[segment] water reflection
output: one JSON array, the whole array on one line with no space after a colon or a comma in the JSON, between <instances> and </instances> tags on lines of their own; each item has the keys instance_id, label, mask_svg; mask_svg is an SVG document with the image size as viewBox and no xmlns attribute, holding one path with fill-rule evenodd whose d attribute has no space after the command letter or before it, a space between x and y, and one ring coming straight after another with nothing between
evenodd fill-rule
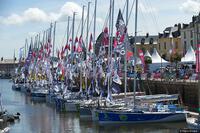
<instances>
[{"instance_id":1,"label":"water reflection","mask_svg":"<svg viewBox=\"0 0 200 133\"><path fill-rule=\"evenodd\" d=\"M80 120L77 113L63 113L57 112L55 108L49 105L42 101L37 101L27 96L22 93L14 91L11 88L12 83L7 80L0 80L0 92L2 93L3 103L4 107L11 113L21 112L21 119L14 124L10 125L11 128L10 133L109 133L113 132L118 133L156 133L165 133L178 132L182 128L186 127L185 122L175 123L152 124L140 124L118 125L112 125L102 126L98 124L91 121L85 120Z\"/></svg>"}]
</instances>

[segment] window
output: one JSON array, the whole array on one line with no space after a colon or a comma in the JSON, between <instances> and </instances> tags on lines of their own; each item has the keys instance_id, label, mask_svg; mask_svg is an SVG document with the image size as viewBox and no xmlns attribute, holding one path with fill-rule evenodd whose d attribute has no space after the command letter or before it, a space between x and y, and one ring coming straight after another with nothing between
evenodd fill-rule
<instances>
[{"instance_id":1,"label":"window","mask_svg":"<svg viewBox=\"0 0 200 133\"><path fill-rule=\"evenodd\" d=\"M184 32L184 39L186 39L186 32Z\"/></svg>"},{"instance_id":2,"label":"window","mask_svg":"<svg viewBox=\"0 0 200 133\"><path fill-rule=\"evenodd\" d=\"M192 48L193 46L193 40L190 41Z\"/></svg>"},{"instance_id":3,"label":"window","mask_svg":"<svg viewBox=\"0 0 200 133\"><path fill-rule=\"evenodd\" d=\"M145 39L143 37L141 40L141 44L144 44L145 43Z\"/></svg>"},{"instance_id":4,"label":"window","mask_svg":"<svg viewBox=\"0 0 200 133\"><path fill-rule=\"evenodd\" d=\"M166 42L164 42L164 49L166 49Z\"/></svg>"},{"instance_id":5,"label":"window","mask_svg":"<svg viewBox=\"0 0 200 133\"><path fill-rule=\"evenodd\" d=\"M159 50L161 50L160 43L157 45L159 46Z\"/></svg>"},{"instance_id":6,"label":"window","mask_svg":"<svg viewBox=\"0 0 200 133\"><path fill-rule=\"evenodd\" d=\"M184 53L185 55L187 48L187 44L185 40L184 42Z\"/></svg>"},{"instance_id":7,"label":"window","mask_svg":"<svg viewBox=\"0 0 200 133\"><path fill-rule=\"evenodd\" d=\"M193 38L193 31L191 29L190 33L190 37Z\"/></svg>"},{"instance_id":8,"label":"window","mask_svg":"<svg viewBox=\"0 0 200 133\"><path fill-rule=\"evenodd\" d=\"M150 42L148 43L153 44L154 41L153 38L150 38Z\"/></svg>"}]
</instances>

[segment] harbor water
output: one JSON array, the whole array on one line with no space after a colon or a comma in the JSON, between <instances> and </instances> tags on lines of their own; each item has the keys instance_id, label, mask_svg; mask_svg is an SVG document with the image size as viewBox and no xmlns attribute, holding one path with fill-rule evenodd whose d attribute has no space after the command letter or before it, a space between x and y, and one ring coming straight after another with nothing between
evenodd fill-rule
<instances>
[{"instance_id":1,"label":"harbor water","mask_svg":"<svg viewBox=\"0 0 200 133\"><path fill-rule=\"evenodd\" d=\"M2 95L2 103L4 108L10 113L14 113L19 112L21 115L19 120L14 123L9 125L10 129L10 133L175 133L182 129L186 127L186 123L184 122L169 123L145 124L137 124L115 125L105 125L103 126L89 120L79 120L79 113L62 113L58 111L53 107L47 104L43 101L34 101L28 96L23 93L17 91L13 91L11 87L13 83L8 81L10 80L6 80L0 79L0 91Z\"/></svg>"}]
</instances>

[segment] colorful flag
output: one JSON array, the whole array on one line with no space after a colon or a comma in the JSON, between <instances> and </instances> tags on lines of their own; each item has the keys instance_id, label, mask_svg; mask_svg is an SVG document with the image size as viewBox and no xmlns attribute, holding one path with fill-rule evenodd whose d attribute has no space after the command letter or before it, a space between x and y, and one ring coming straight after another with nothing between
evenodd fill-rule
<instances>
[{"instance_id":1,"label":"colorful flag","mask_svg":"<svg viewBox=\"0 0 200 133\"><path fill-rule=\"evenodd\" d=\"M89 48L88 49L90 53L92 49L92 42L93 38L91 33L90 37Z\"/></svg>"},{"instance_id":2,"label":"colorful flag","mask_svg":"<svg viewBox=\"0 0 200 133\"><path fill-rule=\"evenodd\" d=\"M127 51L127 54L126 59L128 60L132 59L130 58L133 57L133 52L129 51Z\"/></svg>"},{"instance_id":3,"label":"colorful flag","mask_svg":"<svg viewBox=\"0 0 200 133\"><path fill-rule=\"evenodd\" d=\"M82 36L80 36L79 39L78 46L76 51L80 53L81 51L82 53Z\"/></svg>"},{"instance_id":4,"label":"colorful flag","mask_svg":"<svg viewBox=\"0 0 200 133\"><path fill-rule=\"evenodd\" d=\"M105 27L103 33L103 46L108 45L109 44L109 40L108 27Z\"/></svg>"},{"instance_id":5,"label":"colorful flag","mask_svg":"<svg viewBox=\"0 0 200 133\"><path fill-rule=\"evenodd\" d=\"M78 43L79 41L77 36L75 39L75 42L73 46L73 51L76 52L77 52L76 49L78 47Z\"/></svg>"}]
</instances>

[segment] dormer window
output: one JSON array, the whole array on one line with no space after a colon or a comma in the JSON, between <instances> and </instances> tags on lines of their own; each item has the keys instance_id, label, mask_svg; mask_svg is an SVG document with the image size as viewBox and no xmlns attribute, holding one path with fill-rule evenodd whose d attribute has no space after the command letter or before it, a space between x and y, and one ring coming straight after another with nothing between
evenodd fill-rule
<instances>
[{"instance_id":1,"label":"dormer window","mask_svg":"<svg viewBox=\"0 0 200 133\"><path fill-rule=\"evenodd\" d=\"M153 44L154 41L153 38L150 38L149 44Z\"/></svg>"},{"instance_id":2,"label":"dormer window","mask_svg":"<svg viewBox=\"0 0 200 133\"><path fill-rule=\"evenodd\" d=\"M141 40L141 44L143 45L145 43L145 39L143 37Z\"/></svg>"}]
</instances>

